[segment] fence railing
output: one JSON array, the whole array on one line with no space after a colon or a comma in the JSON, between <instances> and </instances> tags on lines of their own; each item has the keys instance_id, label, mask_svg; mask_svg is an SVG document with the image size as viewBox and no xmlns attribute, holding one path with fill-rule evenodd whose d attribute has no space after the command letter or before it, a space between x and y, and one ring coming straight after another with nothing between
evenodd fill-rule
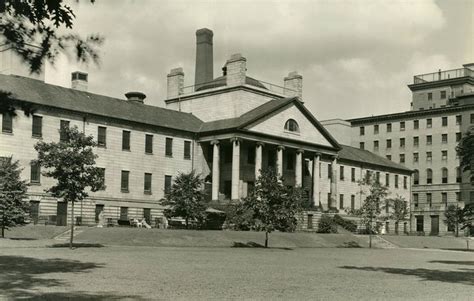
<instances>
[{"instance_id":1,"label":"fence railing","mask_svg":"<svg viewBox=\"0 0 474 301\"><path fill-rule=\"evenodd\" d=\"M466 68L458 68L460 69L455 69L451 70L441 71L425 74L418 75L414 76L414 84L444 80L449 79L462 77L469 76L474 77L474 71L470 69Z\"/></svg>"}]
</instances>

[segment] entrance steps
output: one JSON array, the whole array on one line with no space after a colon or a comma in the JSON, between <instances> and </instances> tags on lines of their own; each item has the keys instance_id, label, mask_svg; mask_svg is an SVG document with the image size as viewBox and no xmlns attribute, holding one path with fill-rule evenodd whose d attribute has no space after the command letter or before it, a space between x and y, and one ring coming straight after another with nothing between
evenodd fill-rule
<instances>
[{"instance_id":1,"label":"entrance steps","mask_svg":"<svg viewBox=\"0 0 474 301\"><path fill-rule=\"evenodd\" d=\"M70 238L70 234L71 230L69 228L68 230L58 235L53 238L55 240L62 241L66 241ZM84 228L76 227L74 227L74 237L83 232L84 230Z\"/></svg>"}]
</instances>

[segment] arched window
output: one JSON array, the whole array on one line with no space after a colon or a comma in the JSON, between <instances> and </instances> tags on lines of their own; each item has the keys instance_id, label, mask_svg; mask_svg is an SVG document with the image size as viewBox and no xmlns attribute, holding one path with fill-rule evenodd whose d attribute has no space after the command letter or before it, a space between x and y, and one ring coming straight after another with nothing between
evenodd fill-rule
<instances>
[{"instance_id":1,"label":"arched window","mask_svg":"<svg viewBox=\"0 0 474 301\"><path fill-rule=\"evenodd\" d=\"M414 182L413 184L416 185L420 184L419 183L419 171L415 169L414 172L413 176Z\"/></svg>"},{"instance_id":2,"label":"arched window","mask_svg":"<svg viewBox=\"0 0 474 301\"><path fill-rule=\"evenodd\" d=\"M433 173L431 168L430 170L429 167L426 172L427 178L426 182L428 183L426 184L432 184Z\"/></svg>"},{"instance_id":3,"label":"arched window","mask_svg":"<svg viewBox=\"0 0 474 301\"><path fill-rule=\"evenodd\" d=\"M442 168L442 183L448 183L448 169L446 168Z\"/></svg>"},{"instance_id":4,"label":"arched window","mask_svg":"<svg viewBox=\"0 0 474 301\"><path fill-rule=\"evenodd\" d=\"M294 119L290 119L285 123L285 127L283 128L287 131L300 133L299 132L299 127L297 123Z\"/></svg>"}]
</instances>

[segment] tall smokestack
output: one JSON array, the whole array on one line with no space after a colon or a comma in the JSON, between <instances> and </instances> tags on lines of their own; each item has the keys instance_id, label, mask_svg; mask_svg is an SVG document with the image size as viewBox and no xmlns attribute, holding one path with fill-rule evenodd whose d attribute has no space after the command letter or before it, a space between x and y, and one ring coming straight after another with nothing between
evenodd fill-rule
<instances>
[{"instance_id":1,"label":"tall smokestack","mask_svg":"<svg viewBox=\"0 0 474 301\"><path fill-rule=\"evenodd\" d=\"M199 84L205 83L213 80L213 32L209 29L203 28L196 31L196 57L195 80L196 89Z\"/></svg>"}]
</instances>

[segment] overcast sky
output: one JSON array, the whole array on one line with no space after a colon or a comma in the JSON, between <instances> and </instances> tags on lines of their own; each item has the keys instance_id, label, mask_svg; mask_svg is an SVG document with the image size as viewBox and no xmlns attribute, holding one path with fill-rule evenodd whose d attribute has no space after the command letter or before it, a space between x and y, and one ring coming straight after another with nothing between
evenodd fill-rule
<instances>
[{"instance_id":1,"label":"overcast sky","mask_svg":"<svg viewBox=\"0 0 474 301\"><path fill-rule=\"evenodd\" d=\"M415 74L458 68L465 63L474 62L474 0L428 1L378 1L374 0L360 1L297 1L293 0L277 1L195 1L96 0L94 6L85 1L72 5L77 17L73 30L81 34L100 33L107 39L101 50L101 66L79 66L73 61L63 57L54 67L48 66L46 72L46 82L70 87L70 72L78 70L89 72L89 91L121 98L128 91L141 91L147 95L146 103L163 107L166 93L166 76L171 68L184 67L186 86L194 83L195 31L206 26L214 31L214 77L220 76L222 66L232 53L240 53L247 58L247 74L261 80L281 85L288 72L296 70L303 76L303 100L318 119L357 117L409 110L411 94L407 86Z\"/></svg>"}]
</instances>

